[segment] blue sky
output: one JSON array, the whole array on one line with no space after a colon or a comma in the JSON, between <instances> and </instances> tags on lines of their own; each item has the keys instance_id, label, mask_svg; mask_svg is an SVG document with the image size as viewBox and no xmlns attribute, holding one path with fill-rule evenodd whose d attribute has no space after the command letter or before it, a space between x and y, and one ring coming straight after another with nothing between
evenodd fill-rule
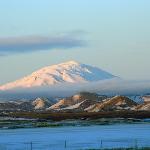
<instances>
[{"instance_id":1,"label":"blue sky","mask_svg":"<svg viewBox=\"0 0 150 150\"><path fill-rule=\"evenodd\" d=\"M75 60L84 63L94 65L121 77L126 79L143 80L150 80L150 75L149 65L150 47L150 0L126 0L122 1L118 0L63 0L21 0L12 0L14 1L6 0L4 1L0 0L0 78L0 84L20 78L42 67L70 60Z\"/></svg>"}]
</instances>

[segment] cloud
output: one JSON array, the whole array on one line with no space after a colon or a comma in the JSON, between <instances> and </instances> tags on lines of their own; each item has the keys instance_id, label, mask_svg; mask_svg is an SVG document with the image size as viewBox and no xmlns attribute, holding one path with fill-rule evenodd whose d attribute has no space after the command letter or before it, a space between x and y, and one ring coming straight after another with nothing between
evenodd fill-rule
<instances>
[{"instance_id":1,"label":"cloud","mask_svg":"<svg viewBox=\"0 0 150 150\"><path fill-rule=\"evenodd\" d=\"M59 84L51 86L47 86L28 88L18 88L4 91L0 91L0 100L11 99L20 99L25 98L29 99L39 97L50 97L48 98L57 97L67 97L72 95L76 93L83 92L81 91L100 93L98 94L105 95L124 95L131 96L140 95L144 95L149 93L150 85L150 81L138 81L115 79L111 79L107 80L104 80L102 81L78 84L67 83Z\"/></svg>"},{"instance_id":2,"label":"cloud","mask_svg":"<svg viewBox=\"0 0 150 150\"><path fill-rule=\"evenodd\" d=\"M79 34L79 36L72 34L65 34L67 35L49 36L32 36L14 37L0 38L0 56L4 56L6 54L12 54L16 53L29 52L45 50L60 49L68 49L76 47L82 47L86 45L85 39L84 41Z\"/></svg>"}]
</instances>

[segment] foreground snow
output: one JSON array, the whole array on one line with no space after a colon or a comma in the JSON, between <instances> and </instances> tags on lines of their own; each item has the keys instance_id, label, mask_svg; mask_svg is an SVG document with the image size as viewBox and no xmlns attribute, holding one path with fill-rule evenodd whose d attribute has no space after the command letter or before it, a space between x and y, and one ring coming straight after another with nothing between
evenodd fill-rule
<instances>
[{"instance_id":1,"label":"foreground snow","mask_svg":"<svg viewBox=\"0 0 150 150\"><path fill-rule=\"evenodd\" d=\"M33 149L40 150L44 149L45 150L51 150L49 149L58 150L66 150L89 149L94 149L105 148L128 147L134 147L138 145L139 147L150 146L149 139L150 141L150 129L149 131L150 125L146 123L144 124L135 123L133 124L122 124L104 125L94 126L96 125L91 126L79 127L81 126L75 127L70 127L44 128L27 129L11 130L12 129L6 130L1 130L0 139L2 140L0 141L1 149L3 150L2 147L5 149L9 149L13 150L20 149L22 150L31 149L31 141L32 143Z\"/></svg>"}]
</instances>

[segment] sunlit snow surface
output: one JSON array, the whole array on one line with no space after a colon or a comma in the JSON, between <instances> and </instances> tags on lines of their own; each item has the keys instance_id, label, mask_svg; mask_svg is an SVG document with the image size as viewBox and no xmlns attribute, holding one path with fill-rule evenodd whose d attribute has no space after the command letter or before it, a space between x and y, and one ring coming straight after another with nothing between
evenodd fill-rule
<instances>
[{"instance_id":1,"label":"sunlit snow surface","mask_svg":"<svg viewBox=\"0 0 150 150\"><path fill-rule=\"evenodd\" d=\"M149 123L145 124L132 124L104 125L98 126L76 127L69 127L47 128L42 128L28 129L6 130L1 130L0 133L0 149L3 150L7 149L8 150L15 150L19 149L23 150L30 149L32 145L32 150L51 150L49 149L58 150L62 149L61 150L65 149L72 150L80 149L93 148L119 147L150 146L150 125ZM31 142L32 140L32 144L31 146Z\"/></svg>"},{"instance_id":2,"label":"sunlit snow surface","mask_svg":"<svg viewBox=\"0 0 150 150\"><path fill-rule=\"evenodd\" d=\"M49 85L53 85L63 83L83 83L87 82L96 81L107 79L115 78L116 77L107 72L98 68L83 64L73 61L68 61L70 62L63 63L56 65L45 67L37 71L32 73L32 74L14 82L9 83L2 86L0 86L0 90L6 90L15 88L19 88L19 87L23 88L36 87Z\"/></svg>"}]
</instances>

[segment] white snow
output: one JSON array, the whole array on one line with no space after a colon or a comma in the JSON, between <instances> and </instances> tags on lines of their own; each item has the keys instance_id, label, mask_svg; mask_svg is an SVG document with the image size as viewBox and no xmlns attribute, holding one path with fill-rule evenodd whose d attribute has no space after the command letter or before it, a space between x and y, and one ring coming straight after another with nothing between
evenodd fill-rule
<instances>
[{"instance_id":1,"label":"white snow","mask_svg":"<svg viewBox=\"0 0 150 150\"><path fill-rule=\"evenodd\" d=\"M35 109L40 109L45 107L45 101L40 98L38 98L32 102L32 105L34 105Z\"/></svg>"},{"instance_id":2,"label":"white snow","mask_svg":"<svg viewBox=\"0 0 150 150\"><path fill-rule=\"evenodd\" d=\"M88 111L92 109L95 109L93 108L97 105L96 104L92 104L94 105L91 105L88 107L84 109L84 111Z\"/></svg>"},{"instance_id":3,"label":"white snow","mask_svg":"<svg viewBox=\"0 0 150 150\"><path fill-rule=\"evenodd\" d=\"M0 86L0 90L6 90L16 88L21 88L36 87L48 85L53 85L61 83L84 83L93 81L97 81L107 79L115 78L116 77L98 68L83 64L73 61L68 61L70 62L63 63L56 65L45 67L37 71L32 73L32 74L14 82L8 83L4 85Z\"/></svg>"},{"instance_id":4,"label":"white snow","mask_svg":"<svg viewBox=\"0 0 150 150\"><path fill-rule=\"evenodd\" d=\"M69 106L61 109L62 110L68 110L71 109L69 110L74 109L80 108L78 107L83 103L85 102L83 101L74 105Z\"/></svg>"}]
</instances>

